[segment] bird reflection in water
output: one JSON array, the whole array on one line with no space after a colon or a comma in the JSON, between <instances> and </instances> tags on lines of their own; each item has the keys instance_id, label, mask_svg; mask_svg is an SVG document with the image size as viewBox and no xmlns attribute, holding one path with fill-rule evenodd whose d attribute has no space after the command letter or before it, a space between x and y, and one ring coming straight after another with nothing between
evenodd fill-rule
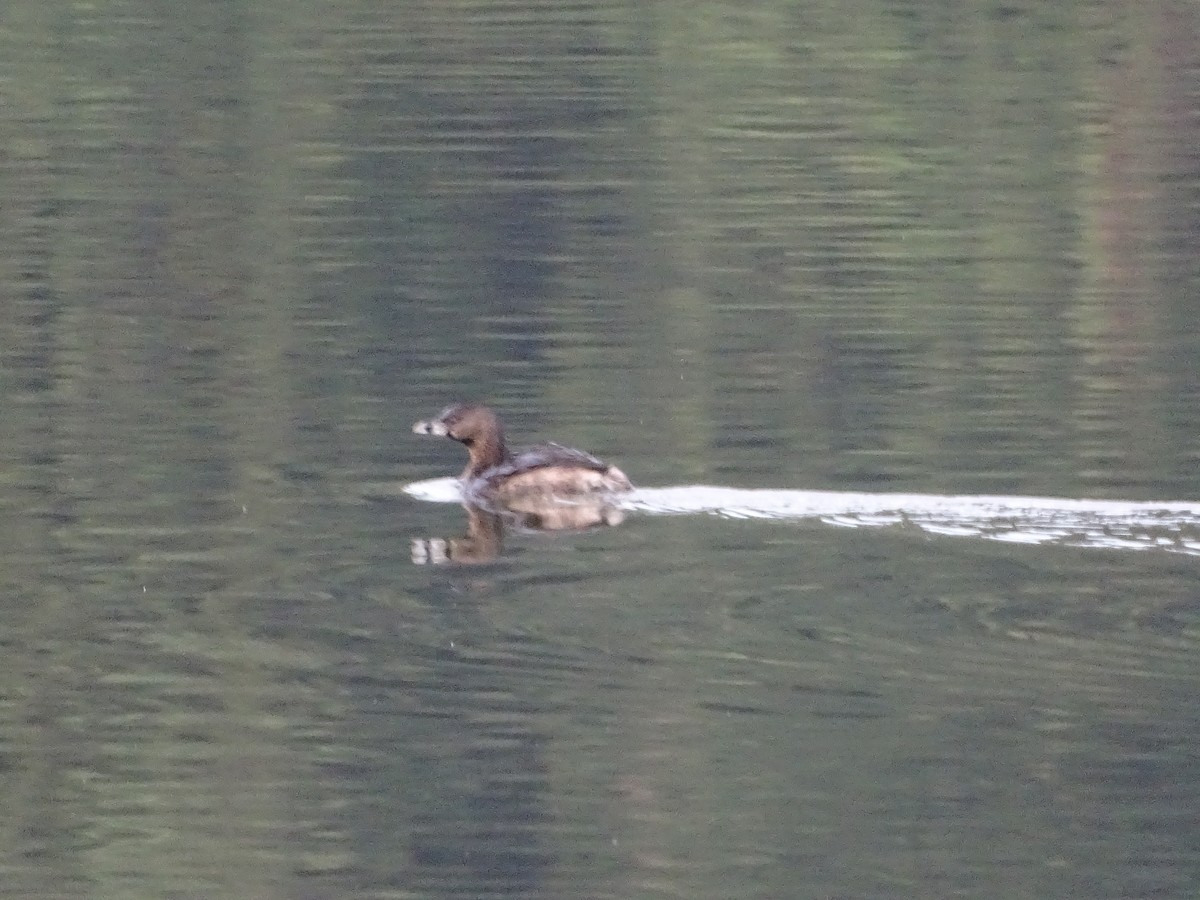
<instances>
[{"instance_id":1,"label":"bird reflection in water","mask_svg":"<svg viewBox=\"0 0 1200 900\"><path fill-rule=\"evenodd\" d=\"M548 532L574 532L620 525L626 515L610 498L598 495L561 500L536 500L529 498L506 506L489 509L467 503L462 504L467 514L467 526L465 535L455 538L417 538L412 541L412 561L419 565L439 565L452 563L462 565L480 564L496 560L503 553L503 540L506 528L525 533Z\"/></svg>"}]
</instances>

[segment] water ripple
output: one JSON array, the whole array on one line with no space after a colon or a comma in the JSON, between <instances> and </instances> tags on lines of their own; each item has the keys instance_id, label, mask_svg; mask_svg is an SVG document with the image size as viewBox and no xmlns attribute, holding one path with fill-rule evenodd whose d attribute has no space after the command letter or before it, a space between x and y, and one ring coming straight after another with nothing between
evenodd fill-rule
<instances>
[{"instance_id":1,"label":"water ripple","mask_svg":"<svg viewBox=\"0 0 1200 900\"><path fill-rule=\"evenodd\" d=\"M1121 550L1156 550L1200 556L1200 501L1162 501L1142 502L1017 496L893 494L733 488L697 485L640 489L620 500L621 508L652 515L704 514L733 519L811 520L846 528L911 526L929 534L1039 545L1054 545ZM456 479L442 478L412 483L403 489L409 496L431 502L457 502L460 498Z\"/></svg>"}]
</instances>

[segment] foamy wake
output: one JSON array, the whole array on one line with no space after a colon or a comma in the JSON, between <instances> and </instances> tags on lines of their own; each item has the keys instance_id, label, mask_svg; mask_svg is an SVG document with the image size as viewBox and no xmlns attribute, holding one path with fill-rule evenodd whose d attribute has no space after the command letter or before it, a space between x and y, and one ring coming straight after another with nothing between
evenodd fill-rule
<instances>
[{"instance_id":1,"label":"foamy wake","mask_svg":"<svg viewBox=\"0 0 1200 900\"><path fill-rule=\"evenodd\" d=\"M725 518L813 521L849 528L907 526L932 534L1022 543L1132 550L1154 550L1200 555L1200 502L1172 501L1137 502L1013 496L893 494L725 488L714 485L640 489L615 499L620 509L652 515L706 514ZM411 497L430 502L459 502L458 482L451 477L412 483L403 489Z\"/></svg>"}]
</instances>

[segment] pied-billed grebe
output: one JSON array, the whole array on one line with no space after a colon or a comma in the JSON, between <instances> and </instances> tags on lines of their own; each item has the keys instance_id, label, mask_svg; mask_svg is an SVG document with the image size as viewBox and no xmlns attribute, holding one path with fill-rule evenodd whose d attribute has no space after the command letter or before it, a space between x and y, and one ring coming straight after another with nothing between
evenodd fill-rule
<instances>
[{"instance_id":1,"label":"pied-billed grebe","mask_svg":"<svg viewBox=\"0 0 1200 900\"><path fill-rule=\"evenodd\" d=\"M415 423L412 430L416 433L450 437L466 446L470 459L461 477L466 497L504 504L531 497L564 498L586 494L622 492L632 490L631 482L622 471L599 460L587 453L552 443L539 444L512 455L506 447L503 427L494 412L486 406L469 403L448 407L435 419Z\"/></svg>"}]
</instances>

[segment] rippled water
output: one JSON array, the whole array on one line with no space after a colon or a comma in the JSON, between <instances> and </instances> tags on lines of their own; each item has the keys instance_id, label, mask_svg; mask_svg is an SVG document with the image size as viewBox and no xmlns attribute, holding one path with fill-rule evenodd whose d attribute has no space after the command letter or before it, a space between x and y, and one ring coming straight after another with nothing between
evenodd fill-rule
<instances>
[{"instance_id":1,"label":"rippled water","mask_svg":"<svg viewBox=\"0 0 1200 900\"><path fill-rule=\"evenodd\" d=\"M751 490L712 486L686 486L670 488L643 489L605 501L617 508L659 515L708 513L731 519L752 518L799 521L812 520L845 527L912 526L931 534L1022 543L1105 549L1150 550L1200 555L1200 503L1128 502L1032 497L952 496L854 493L821 491ZM435 502L462 502L457 479L434 479L405 485L403 492L415 498ZM572 509L588 503L563 499L546 506Z\"/></svg>"},{"instance_id":2,"label":"rippled water","mask_svg":"<svg viewBox=\"0 0 1200 900\"><path fill-rule=\"evenodd\" d=\"M949 6L945 4L411 3L50 4L11 0L0 14L0 352L5 676L0 681L0 883L5 897L1194 897L1200 887L1197 506L1200 501L1200 291L1194 14L1186 4ZM470 518L456 503L423 503L401 490L461 469L461 448L412 436L410 422L467 397L495 404L516 442L554 438L618 463L641 489L608 527L552 532ZM469 537L473 565L452 562Z\"/></svg>"}]
</instances>

